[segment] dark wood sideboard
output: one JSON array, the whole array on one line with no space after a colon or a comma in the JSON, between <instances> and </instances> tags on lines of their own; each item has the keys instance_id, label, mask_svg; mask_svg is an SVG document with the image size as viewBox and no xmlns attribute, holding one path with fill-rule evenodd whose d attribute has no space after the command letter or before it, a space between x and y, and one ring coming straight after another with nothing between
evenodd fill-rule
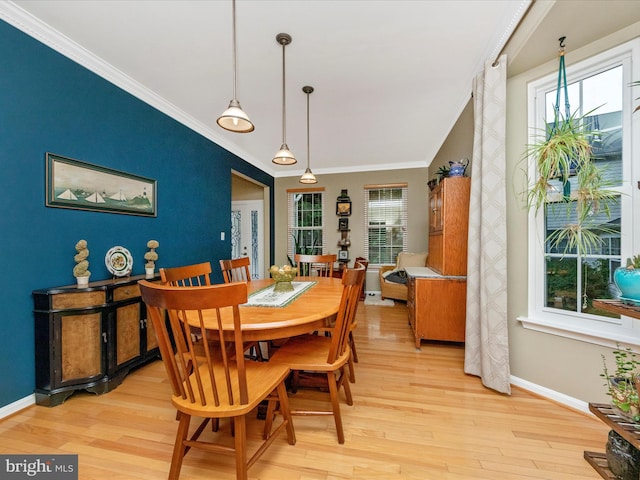
<instances>
[{"instance_id":1,"label":"dark wood sideboard","mask_svg":"<svg viewBox=\"0 0 640 480\"><path fill-rule=\"evenodd\" d=\"M117 387L130 370L151 360L159 358L159 351L151 322L147 322L145 306L140 296L138 280L144 279L159 280L159 274L151 278L142 275L88 283L88 287L80 289L73 285L37 290L33 292L35 328L36 382L35 394L37 404L47 406L59 405L77 390L85 390L98 394L105 393Z\"/></svg>"}]
</instances>

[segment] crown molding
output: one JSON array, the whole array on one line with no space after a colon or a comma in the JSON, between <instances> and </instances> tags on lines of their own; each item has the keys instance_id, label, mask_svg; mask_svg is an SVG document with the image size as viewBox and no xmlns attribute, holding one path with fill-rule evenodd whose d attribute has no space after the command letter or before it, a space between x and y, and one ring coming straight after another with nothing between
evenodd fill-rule
<instances>
[{"instance_id":1,"label":"crown molding","mask_svg":"<svg viewBox=\"0 0 640 480\"><path fill-rule=\"evenodd\" d=\"M258 161L245 151L230 143L223 137L217 134L214 129L196 119L110 64L40 20L11 1L0 1L0 18L21 31L127 92L225 149L269 174L275 177L275 172L265 170L264 164Z\"/></svg>"}]
</instances>

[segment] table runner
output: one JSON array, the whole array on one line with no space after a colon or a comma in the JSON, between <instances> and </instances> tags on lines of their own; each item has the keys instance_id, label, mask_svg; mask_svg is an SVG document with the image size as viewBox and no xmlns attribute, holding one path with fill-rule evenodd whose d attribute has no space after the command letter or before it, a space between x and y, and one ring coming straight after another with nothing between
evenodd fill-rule
<instances>
[{"instance_id":1,"label":"table runner","mask_svg":"<svg viewBox=\"0 0 640 480\"><path fill-rule=\"evenodd\" d=\"M292 302L305 291L317 283L313 281L297 282L291 282L294 290L287 292L274 292L275 283L250 294L247 303L240 306L282 307L284 307Z\"/></svg>"}]
</instances>

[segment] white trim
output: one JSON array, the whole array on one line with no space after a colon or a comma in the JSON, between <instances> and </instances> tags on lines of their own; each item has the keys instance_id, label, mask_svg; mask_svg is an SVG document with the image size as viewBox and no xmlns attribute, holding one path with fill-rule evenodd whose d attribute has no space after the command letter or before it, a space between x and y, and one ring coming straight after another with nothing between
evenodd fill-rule
<instances>
[{"instance_id":1,"label":"white trim","mask_svg":"<svg viewBox=\"0 0 640 480\"><path fill-rule=\"evenodd\" d=\"M625 316L618 319L568 311L546 307L544 286L546 281L544 268L545 256L544 250L545 236L544 221L542 211L536 216L531 209L528 219L528 315L519 319L524 328L585 342L615 348L617 342L632 345L640 345L640 322ZM640 237L639 222L632 222L633 214L640 206L640 196L632 183L634 164L638 163L640 149L632 144L640 125L631 113L634 95L630 88L623 88L624 113L622 118L624 156L622 186L615 189L620 191L622 214L621 251L622 261L638 248ZM574 82L617 65L623 65L623 84L628 85L640 72L640 43L637 39L625 43L594 56L566 67L568 77ZM544 93L550 89L554 89L557 76L555 71L528 84L528 125L541 127L545 104ZM530 128L529 144L536 141L537 128ZM535 178L535 165L529 161L529 178Z\"/></svg>"},{"instance_id":2,"label":"white trim","mask_svg":"<svg viewBox=\"0 0 640 480\"><path fill-rule=\"evenodd\" d=\"M30 406L35 404L35 393L11 403L0 408L0 420L5 418L18 412Z\"/></svg>"},{"instance_id":3,"label":"white trim","mask_svg":"<svg viewBox=\"0 0 640 480\"><path fill-rule=\"evenodd\" d=\"M510 376L510 383L515 386L570 408L592 415L588 408L588 403L542 386L533 383L522 379L518 377Z\"/></svg>"},{"instance_id":4,"label":"white trim","mask_svg":"<svg viewBox=\"0 0 640 480\"><path fill-rule=\"evenodd\" d=\"M196 119L151 90L89 51L10 1L1 1L0 6L0 18L35 39L129 93L208 139L260 169L265 171L265 162L255 158L246 151L231 143L218 134L216 130ZM272 176L277 177L277 170L266 172Z\"/></svg>"},{"instance_id":5,"label":"white trim","mask_svg":"<svg viewBox=\"0 0 640 480\"><path fill-rule=\"evenodd\" d=\"M584 322L582 327L569 326L565 323L552 320L533 317L518 317L517 320L521 323L524 328L535 331L559 336L575 340L611 348L616 348L618 344L640 346L640 338L637 331L629 328L617 328L613 331L604 332L597 329L587 327L591 324Z\"/></svg>"}]
</instances>

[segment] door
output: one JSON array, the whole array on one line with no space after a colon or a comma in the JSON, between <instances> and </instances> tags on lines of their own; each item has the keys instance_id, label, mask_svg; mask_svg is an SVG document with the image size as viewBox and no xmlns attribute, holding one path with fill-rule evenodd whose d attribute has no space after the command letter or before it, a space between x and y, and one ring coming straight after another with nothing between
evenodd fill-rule
<instances>
[{"instance_id":1,"label":"door","mask_svg":"<svg viewBox=\"0 0 640 480\"><path fill-rule=\"evenodd\" d=\"M249 256L251 265L250 270L252 279L258 279L263 277L264 267L264 202L261 200L247 200L245 201L232 201L231 224L231 258L238 258L244 256Z\"/></svg>"}]
</instances>

